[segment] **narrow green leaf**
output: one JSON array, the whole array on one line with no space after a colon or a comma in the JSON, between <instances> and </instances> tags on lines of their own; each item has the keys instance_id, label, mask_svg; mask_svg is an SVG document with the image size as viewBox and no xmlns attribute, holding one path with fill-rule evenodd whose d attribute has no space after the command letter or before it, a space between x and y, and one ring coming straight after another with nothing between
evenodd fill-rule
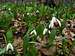
<instances>
[{"instance_id":1,"label":"narrow green leaf","mask_svg":"<svg viewBox=\"0 0 75 56\"><path fill-rule=\"evenodd\" d=\"M56 32L55 28L54 30L52 30L50 35L49 38L49 43L50 45L54 42L52 41L55 40Z\"/></svg>"}]
</instances>

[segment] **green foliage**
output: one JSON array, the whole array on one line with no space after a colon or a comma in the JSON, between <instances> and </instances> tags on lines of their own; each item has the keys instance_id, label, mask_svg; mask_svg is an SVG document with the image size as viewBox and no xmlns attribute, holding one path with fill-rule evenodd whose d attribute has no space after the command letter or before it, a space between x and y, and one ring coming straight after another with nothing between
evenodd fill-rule
<instances>
[{"instance_id":1,"label":"green foliage","mask_svg":"<svg viewBox=\"0 0 75 56\"><path fill-rule=\"evenodd\" d=\"M35 44L28 43L32 41L34 41L32 42L36 41L37 37L36 39L37 36L32 36L32 40L33 39L35 39L30 41L30 38L31 36L29 36L30 31L33 29L35 29L37 33L37 35L42 36L44 35L42 35L43 33L44 27L48 27L44 25L48 25L50 20L51 20L52 16L56 16L60 21L61 19L64 21L61 22L62 26L60 28L56 29L52 29L51 32L48 37L50 47L52 45L54 40L55 40L55 37L57 33L57 29L62 35L62 30L64 29L66 20L71 19L75 19L75 9L72 8L74 7L69 6L65 6L63 5L55 7L49 7L42 4L37 5L36 3L28 4L21 4L19 5L11 3L6 3L4 4L0 4L0 12L1 10L0 15L0 28L5 30L9 30L6 32L6 38L7 42L9 42L13 43L13 34L12 29L9 29L13 27L11 26L10 28L11 21L12 23L13 18L16 19L17 13L21 13L19 14L23 16L20 18L24 19L21 21L26 23L28 27L28 31L23 38L24 43L23 47L24 45L24 56L37 56L37 51L35 47ZM66 44L66 40L65 38L62 42L63 46L63 52L65 52L66 48L65 47L67 43ZM43 22L44 20L45 24L41 24L40 22ZM45 21L48 20L48 22Z\"/></svg>"},{"instance_id":2,"label":"green foliage","mask_svg":"<svg viewBox=\"0 0 75 56\"><path fill-rule=\"evenodd\" d=\"M6 29L10 27L11 20L13 19L13 14L11 12L7 11L3 11L3 13L0 13L0 28Z\"/></svg>"},{"instance_id":3,"label":"green foliage","mask_svg":"<svg viewBox=\"0 0 75 56\"><path fill-rule=\"evenodd\" d=\"M0 48L0 55L1 55L5 53L5 48Z\"/></svg>"},{"instance_id":4,"label":"green foliage","mask_svg":"<svg viewBox=\"0 0 75 56\"><path fill-rule=\"evenodd\" d=\"M6 34L6 37L7 43L13 43L13 33L11 29L9 29Z\"/></svg>"},{"instance_id":5,"label":"green foliage","mask_svg":"<svg viewBox=\"0 0 75 56\"><path fill-rule=\"evenodd\" d=\"M41 25L36 26L36 30L38 35L42 35L43 29L44 29L43 25L39 24Z\"/></svg>"},{"instance_id":6,"label":"green foliage","mask_svg":"<svg viewBox=\"0 0 75 56\"><path fill-rule=\"evenodd\" d=\"M49 36L49 45L52 45L54 40L55 40L55 38L57 30L52 30L50 35Z\"/></svg>"},{"instance_id":7,"label":"green foliage","mask_svg":"<svg viewBox=\"0 0 75 56\"><path fill-rule=\"evenodd\" d=\"M28 56L32 55L30 56L36 56L37 55L37 51L35 47L34 48L34 44L29 43L30 41L30 36L28 35L29 31L28 31L26 35L23 37L24 41L24 46L23 44L24 50L24 55Z\"/></svg>"}]
</instances>

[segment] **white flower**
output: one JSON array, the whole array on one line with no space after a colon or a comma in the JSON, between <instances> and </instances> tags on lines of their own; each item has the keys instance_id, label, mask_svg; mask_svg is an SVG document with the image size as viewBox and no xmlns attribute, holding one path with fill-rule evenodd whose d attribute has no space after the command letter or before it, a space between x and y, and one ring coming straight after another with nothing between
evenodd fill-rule
<instances>
[{"instance_id":1,"label":"white flower","mask_svg":"<svg viewBox=\"0 0 75 56\"><path fill-rule=\"evenodd\" d=\"M6 49L7 52L10 48L13 52L14 50L14 49L11 43L8 43Z\"/></svg>"},{"instance_id":2,"label":"white flower","mask_svg":"<svg viewBox=\"0 0 75 56\"><path fill-rule=\"evenodd\" d=\"M49 35L51 33L50 30L49 31L46 27L43 31L43 35L45 35L48 31Z\"/></svg>"},{"instance_id":3,"label":"white flower","mask_svg":"<svg viewBox=\"0 0 75 56\"><path fill-rule=\"evenodd\" d=\"M48 29L46 27L43 31L43 35L45 35L47 33Z\"/></svg>"},{"instance_id":4,"label":"white flower","mask_svg":"<svg viewBox=\"0 0 75 56\"><path fill-rule=\"evenodd\" d=\"M10 11L11 9L12 8L7 9Z\"/></svg>"},{"instance_id":5,"label":"white flower","mask_svg":"<svg viewBox=\"0 0 75 56\"><path fill-rule=\"evenodd\" d=\"M30 13L27 13L27 15L30 15Z\"/></svg>"},{"instance_id":6,"label":"white flower","mask_svg":"<svg viewBox=\"0 0 75 56\"><path fill-rule=\"evenodd\" d=\"M48 33L50 34L51 33L49 29Z\"/></svg>"},{"instance_id":7,"label":"white flower","mask_svg":"<svg viewBox=\"0 0 75 56\"><path fill-rule=\"evenodd\" d=\"M33 35L31 34L37 35L37 34L36 30L33 30L33 32L32 30L30 34Z\"/></svg>"},{"instance_id":8,"label":"white flower","mask_svg":"<svg viewBox=\"0 0 75 56\"><path fill-rule=\"evenodd\" d=\"M49 25L49 28L52 28L60 26L61 28L61 23L56 17L52 17L52 19Z\"/></svg>"},{"instance_id":9,"label":"white flower","mask_svg":"<svg viewBox=\"0 0 75 56\"><path fill-rule=\"evenodd\" d=\"M36 13L39 13L39 10L37 10Z\"/></svg>"}]
</instances>

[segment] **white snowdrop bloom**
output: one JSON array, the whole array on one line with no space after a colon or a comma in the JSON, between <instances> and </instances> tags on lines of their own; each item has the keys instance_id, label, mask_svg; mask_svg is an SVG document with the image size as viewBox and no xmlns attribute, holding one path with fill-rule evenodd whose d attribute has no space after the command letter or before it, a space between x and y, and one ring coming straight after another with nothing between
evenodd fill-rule
<instances>
[{"instance_id":1,"label":"white snowdrop bloom","mask_svg":"<svg viewBox=\"0 0 75 56\"><path fill-rule=\"evenodd\" d=\"M30 13L27 13L27 15L30 15Z\"/></svg>"},{"instance_id":2,"label":"white snowdrop bloom","mask_svg":"<svg viewBox=\"0 0 75 56\"><path fill-rule=\"evenodd\" d=\"M10 11L11 9L12 8L7 9Z\"/></svg>"},{"instance_id":3,"label":"white snowdrop bloom","mask_svg":"<svg viewBox=\"0 0 75 56\"><path fill-rule=\"evenodd\" d=\"M8 43L6 49L7 52L10 48L13 52L14 50L14 49L11 43Z\"/></svg>"},{"instance_id":4,"label":"white snowdrop bloom","mask_svg":"<svg viewBox=\"0 0 75 56\"><path fill-rule=\"evenodd\" d=\"M61 28L61 23L56 17L52 17L52 19L49 25L49 28L52 28L60 26Z\"/></svg>"},{"instance_id":5,"label":"white snowdrop bloom","mask_svg":"<svg viewBox=\"0 0 75 56\"><path fill-rule=\"evenodd\" d=\"M43 35L46 35L44 34L49 33L50 34L51 33L50 30L49 31L46 27L43 31Z\"/></svg>"},{"instance_id":6,"label":"white snowdrop bloom","mask_svg":"<svg viewBox=\"0 0 75 56\"><path fill-rule=\"evenodd\" d=\"M75 39L73 38L72 39L73 42Z\"/></svg>"},{"instance_id":7,"label":"white snowdrop bloom","mask_svg":"<svg viewBox=\"0 0 75 56\"><path fill-rule=\"evenodd\" d=\"M47 33L48 29L46 27L43 31L43 35L45 35Z\"/></svg>"},{"instance_id":8,"label":"white snowdrop bloom","mask_svg":"<svg viewBox=\"0 0 75 56\"><path fill-rule=\"evenodd\" d=\"M32 30L30 34L33 35L31 34L37 35L37 34L36 30L33 30L33 32Z\"/></svg>"},{"instance_id":9,"label":"white snowdrop bloom","mask_svg":"<svg viewBox=\"0 0 75 56\"><path fill-rule=\"evenodd\" d=\"M49 29L48 33L50 34L51 33Z\"/></svg>"},{"instance_id":10,"label":"white snowdrop bloom","mask_svg":"<svg viewBox=\"0 0 75 56\"><path fill-rule=\"evenodd\" d=\"M39 10L37 10L36 13L39 13Z\"/></svg>"}]
</instances>

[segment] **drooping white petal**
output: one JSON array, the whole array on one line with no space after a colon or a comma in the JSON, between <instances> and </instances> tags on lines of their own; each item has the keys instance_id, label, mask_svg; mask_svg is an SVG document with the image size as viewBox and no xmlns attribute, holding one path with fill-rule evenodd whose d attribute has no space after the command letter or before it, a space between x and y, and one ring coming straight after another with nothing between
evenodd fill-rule
<instances>
[{"instance_id":1,"label":"drooping white petal","mask_svg":"<svg viewBox=\"0 0 75 56\"><path fill-rule=\"evenodd\" d=\"M7 9L10 11L11 9L12 8Z\"/></svg>"},{"instance_id":2,"label":"drooping white petal","mask_svg":"<svg viewBox=\"0 0 75 56\"><path fill-rule=\"evenodd\" d=\"M49 28L53 28L53 21L51 21L49 25Z\"/></svg>"},{"instance_id":3,"label":"drooping white petal","mask_svg":"<svg viewBox=\"0 0 75 56\"><path fill-rule=\"evenodd\" d=\"M34 34L37 35L36 30L34 30Z\"/></svg>"},{"instance_id":4,"label":"drooping white petal","mask_svg":"<svg viewBox=\"0 0 75 56\"><path fill-rule=\"evenodd\" d=\"M52 19L49 25L49 28L54 28L54 23L57 22L58 22L58 23L61 28L61 23L56 17L52 17Z\"/></svg>"},{"instance_id":5,"label":"drooping white petal","mask_svg":"<svg viewBox=\"0 0 75 56\"><path fill-rule=\"evenodd\" d=\"M45 35L48 30L46 27L43 31L43 35Z\"/></svg>"},{"instance_id":6,"label":"drooping white petal","mask_svg":"<svg viewBox=\"0 0 75 56\"><path fill-rule=\"evenodd\" d=\"M31 34L37 35L37 34L36 30L33 30L33 32L32 30L30 34L33 35Z\"/></svg>"},{"instance_id":7,"label":"drooping white petal","mask_svg":"<svg viewBox=\"0 0 75 56\"><path fill-rule=\"evenodd\" d=\"M61 23L57 18L57 22L58 22L60 27L61 27Z\"/></svg>"},{"instance_id":8,"label":"drooping white petal","mask_svg":"<svg viewBox=\"0 0 75 56\"><path fill-rule=\"evenodd\" d=\"M53 22L54 22L58 19L56 17L52 17Z\"/></svg>"},{"instance_id":9,"label":"drooping white petal","mask_svg":"<svg viewBox=\"0 0 75 56\"><path fill-rule=\"evenodd\" d=\"M13 52L14 50L14 49L11 43L8 43L6 49L7 52L10 48Z\"/></svg>"},{"instance_id":10,"label":"drooping white petal","mask_svg":"<svg viewBox=\"0 0 75 56\"><path fill-rule=\"evenodd\" d=\"M51 33L49 29L48 33L50 34Z\"/></svg>"},{"instance_id":11,"label":"drooping white petal","mask_svg":"<svg viewBox=\"0 0 75 56\"><path fill-rule=\"evenodd\" d=\"M60 20L59 20L55 17L53 17L53 22L56 22L56 20L61 28L61 24Z\"/></svg>"},{"instance_id":12,"label":"drooping white petal","mask_svg":"<svg viewBox=\"0 0 75 56\"><path fill-rule=\"evenodd\" d=\"M54 18L53 16L52 19L49 25L49 28L53 28L54 27L54 23L56 20L55 16Z\"/></svg>"},{"instance_id":13,"label":"drooping white petal","mask_svg":"<svg viewBox=\"0 0 75 56\"><path fill-rule=\"evenodd\" d=\"M36 13L39 13L39 10L37 10Z\"/></svg>"},{"instance_id":14,"label":"drooping white petal","mask_svg":"<svg viewBox=\"0 0 75 56\"><path fill-rule=\"evenodd\" d=\"M27 13L27 15L30 15L30 13Z\"/></svg>"}]
</instances>

